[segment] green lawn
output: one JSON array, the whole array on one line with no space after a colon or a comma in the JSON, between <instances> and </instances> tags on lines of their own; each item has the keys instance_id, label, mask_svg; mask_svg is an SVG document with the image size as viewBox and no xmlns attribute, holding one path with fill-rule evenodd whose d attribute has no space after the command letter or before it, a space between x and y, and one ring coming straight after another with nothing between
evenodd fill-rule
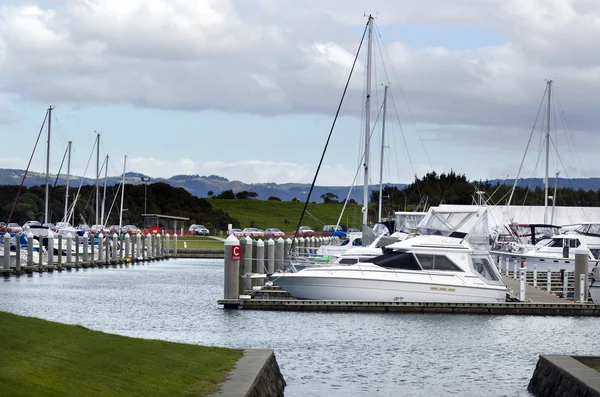
<instances>
[{"instance_id":1,"label":"green lawn","mask_svg":"<svg viewBox=\"0 0 600 397\"><path fill-rule=\"evenodd\" d=\"M246 227L256 227L264 229L274 227L286 232L293 232L297 226L304 204L303 202L256 200L233 200L212 199L208 200L214 208L221 209L226 212L232 217L240 221L242 229ZM324 224L336 224L340 215L343 204L320 204L309 204L302 225L310 226L314 231L321 231ZM361 228L362 220L361 205L348 205L342 218L341 223L345 229L352 227Z\"/></svg>"},{"instance_id":2,"label":"green lawn","mask_svg":"<svg viewBox=\"0 0 600 397\"><path fill-rule=\"evenodd\" d=\"M224 242L220 241L208 237L200 236L178 236L177 247L180 248L184 248L184 242L186 243L185 246L187 248L205 248L224 249Z\"/></svg>"},{"instance_id":3,"label":"green lawn","mask_svg":"<svg viewBox=\"0 0 600 397\"><path fill-rule=\"evenodd\" d=\"M0 348L0 395L15 396L205 396L214 392L242 355L242 351L229 349L132 338L93 331L82 327L62 324L0 312L0 334L4 338Z\"/></svg>"},{"instance_id":4,"label":"green lawn","mask_svg":"<svg viewBox=\"0 0 600 397\"><path fill-rule=\"evenodd\" d=\"M589 367L594 369L599 372L600 372L600 357L574 357L578 360Z\"/></svg>"}]
</instances>

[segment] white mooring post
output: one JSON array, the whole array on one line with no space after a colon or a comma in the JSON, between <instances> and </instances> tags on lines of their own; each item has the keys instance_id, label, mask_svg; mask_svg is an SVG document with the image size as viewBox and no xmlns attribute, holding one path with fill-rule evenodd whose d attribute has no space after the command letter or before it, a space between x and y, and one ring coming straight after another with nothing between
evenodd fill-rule
<instances>
[{"instance_id":1,"label":"white mooring post","mask_svg":"<svg viewBox=\"0 0 600 397\"><path fill-rule=\"evenodd\" d=\"M73 237L69 232L66 237L66 263L68 264L72 264L73 260L72 256L73 242Z\"/></svg>"},{"instance_id":2,"label":"white mooring post","mask_svg":"<svg viewBox=\"0 0 600 397\"><path fill-rule=\"evenodd\" d=\"M537 280L537 264L534 264L533 275L533 285L536 289L538 285Z\"/></svg>"},{"instance_id":3,"label":"white mooring post","mask_svg":"<svg viewBox=\"0 0 600 397\"><path fill-rule=\"evenodd\" d=\"M173 255L176 256L177 254L177 246L178 238L177 234L174 234L173 239Z\"/></svg>"},{"instance_id":4,"label":"white mooring post","mask_svg":"<svg viewBox=\"0 0 600 397\"><path fill-rule=\"evenodd\" d=\"M239 275L240 261L242 250L238 239L232 234L230 234L224 243L224 299L238 299L239 295Z\"/></svg>"},{"instance_id":5,"label":"white mooring post","mask_svg":"<svg viewBox=\"0 0 600 397\"><path fill-rule=\"evenodd\" d=\"M125 261L127 262L128 259L130 259L130 238L131 238L129 234L125 234Z\"/></svg>"},{"instance_id":6,"label":"white mooring post","mask_svg":"<svg viewBox=\"0 0 600 397\"><path fill-rule=\"evenodd\" d=\"M267 242L267 274L271 274L274 273L275 265L275 242L270 238Z\"/></svg>"},{"instance_id":7,"label":"white mooring post","mask_svg":"<svg viewBox=\"0 0 600 397\"><path fill-rule=\"evenodd\" d=\"M259 274L266 274L267 270L265 267L265 245L263 239L258 239L256 246L256 257L255 272ZM257 279L257 285L262 286L264 285L264 279Z\"/></svg>"},{"instance_id":8,"label":"white mooring post","mask_svg":"<svg viewBox=\"0 0 600 397\"><path fill-rule=\"evenodd\" d=\"M281 269L282 268L284 263L285 249L284 245L285 243L283 238L279 237L276 241L276 248L275 250L276 260L275 264L277 269Z\"/></svg>"},{"instance_id":9,"label":"white mooring post","mask_svg":"<svg viewBox=\"0 0 600 397\"><path fill-rule=\"evenodd\" d=\"M509 276L510 262L509 258L507 256L504 261L505 263L505 275L508 276Z\"/></svg>"},{"instance_id":10,"label":"white mooring post","mask_svg":"<svg viewBox=\"0 0 600 397\"><path fill-rule=\"evenodd\" d=\"M22 251L21 242L21 233L17 233L16 236L16 240L15 242L16 246L16 250L15 267L17 274L20 274L21 270L21 249Z\"/></svg>"},{"instance_id":11,"label":"white mooring post","mask_svg":"<svg viewBox=\"0 0 600 397\"><path fill-rule=\"evenodd\" d=\"M568 290L568 272L565 270L563 270L563 298L565 299L567 298Z\"/></svg>"},{"instance_id":12,"label":"white mooring post","mask_svg":"<svg viewBox=\"0 0 600 397\"><path fill-rule=\"evenodd\" d=\"M53 234L49 229L47 238L48 238L47 260L48 267L49 266L53 266L54 264L54 236Z\"/></svg>"},{"instance_id":13,"label":"white mooring post","mask_svg":"<svg viewBox=\"0 0 600 397\"><path fill-rule=\"evenodd\" d=\"M168 232L165 236L165 250L164 252L165 256L170 256L171 252L170 245L170 235Z\"/></svg>"},{"instance_id":14,"label":"white mooring post","mask_svg":"<svg viewBox=\"0 0 600 397\"><path fill-rule=\"evenodd\" d=\"M38 241L38 250L39 256L38 260L39 270L42 271L43 261L43 252L44 250L42 238L39 238Z\"/></svg>"},{"instance_id":15,"label":"white mooring post","mask_svg":"<svg viewBox=\"0 0 600 397\"><path fill-rule=\"evenodd\" d=\"M30 231L27 235L28 245L27 252L28 250L27 259L27 266L33 266L33 235Z\"/></svg>"},{"instance_id":16,"label":"white mooring post","mask_svg":"<svg viewBox=\"0 0 600 397\"><path fill-rule=\"evenodd\" d=\"M547 276L547 292L551 293L551 275L552 271L551 267L548 267Z\"/></svg>"},{"instance_id":17,"label":"white mooring post","mask_svg":"<svg viewBox=\"0 0 600 397\"><path fill-rule=\"evenodd\" d=\"M517 271L518 267L517 265L517 261L515 258L514 262L513 279L516 280L518 279L518 275Z\"/></svg>"},{"instance_id":18,"label":"white mooring post","mask_svg":"<svg viewBox=\"0 0 600 397\"><path fill-rule=\"evenodd\" d=\"M61 267L62 267L63 263L62 257L63 247L63 238L62 234L59 233L57 236L57 241L58 253L57 258L58 266Z\"/></svg>"},{"instance_id":19,"label":"white mooring post","mask_svg":"<svg viewBox=\"0 0 600 397\"><path fill-rule=\"evenodd\" d=\"M136 253L134 254L136 261L140 259L138 258L141 258L141 253L143 250L141 238L141 234L139 233L137 233L136 238Z\"/></svg>"},{"instance_id":20,"label":"white mooring post","mask_svg":"<svg viewBox=\"0 0 600 397\"><path fill-rule=\"evenodd\" d=\"M584 303L583 298L584 296L587 301L587 284L580 282L582 276L586 281L588 276L589 253L590 252L586 249L575 248L573 252L575 256L574 279L574 301L579 299L579 302Z\"/></svg>"},{"instance_id":21,"label":"white mooring post","mask_svg":"<svg viewBox=\"0 0 600 397\"><path fill-rule=\"evenodd\" d=\"M98 236L98 262L100 265L103 264L104 260L104 235L101 233L99 233Z\"/></svg>"},{"instance_id":22,"label":"white mooring post","mask_svg":"<svg viewBox=\"0 0 600 397\"><path fill-rule=\"evenodd\" d=\"M519 272L519 301L524 302L525 300L525 290L526 286L525 279L525 268L521 268Z\"/></svg>"},{"instance_id":23,"label":"white mooring post","mask_svg":"<svg viewBox=\"0 0 600 397\"><path fill-rule=\"evenodd\" d=\"M111 259L112 264L116 264L117 263L118 253L119 248L118 247L118 235L115 233L113 233L112 240L112 261Z\"/></svg>"},{"instance_id":24,"label":"white mooring post","mask_svg":"<svg viewBox=\"0 0 600 397\"><path fill-rule=\"evenodd\" d=\"M5 270L9 270L10 266L10 242L11 236L10 238L10 233L6 232L5 233L3 237L4 249L4 261L3 265Z\"/></svg>"},{"instance_id":25,"label":"white mooring post","mask_svg":"<svg viewBox=\"0 0 600 397\"><path fill-rule=\"evenodd\" d=\"M83 261L84 263L88 263L89 261L89 236L87 232L86 231L83 235L83 241L82 239L83 245Z\"/></svg>"},{"instance_id":26,"label":"white mooring post","mask_svg":"<svg viewBox=\"0 0 600 397\"><path fill-rule=\"evenodd\" d=\"M252 290L251 280L249 277L252 272L252 247L253 245L252 240L249 236L245 238L246 244L243 251L244 273L244 281L243 286L245 292Z\"/></svg>"}]
</instances>

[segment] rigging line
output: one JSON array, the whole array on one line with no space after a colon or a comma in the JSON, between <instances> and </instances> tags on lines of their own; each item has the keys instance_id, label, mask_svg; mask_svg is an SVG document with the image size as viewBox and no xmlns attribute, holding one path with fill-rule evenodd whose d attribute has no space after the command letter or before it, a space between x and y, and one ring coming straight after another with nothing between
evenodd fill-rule
<instances>
[{"instance_id":1,"label":"rigging line","mask_svg":"<svg viewBox=\"0 0 600 397\"><path fill-rule=\"evenodd\" d=\"M70 219L72 214L75 209L75 205L77 201L79 198L84 179L86 174L96 147L96 140L94 140L94 144L91 151L85 168L84 173L80 180L80 184L77 191L76 195L73 201L72 206L73 211L70 211L69 214L70 216L66 219Z\"/></svg>"},{"instance_id":2,"label":"rigging line","mask_svg":"<svg viewBox=\"0 0 600 397\"><path fill-rule=\"evenodd\" d=\"M326 224L323 222L319 219L314 216L307 210L306 213L314 220L322 226L323 226Z\"/></svg>"},{"instance_id":3,"label":"rigging line","mask_svg":"<svg viewBox=\"0 0 600 397\"><path fill-rule=\"evenodd\" d=\"M526 157L528 149L532 139L534 131L538 121L540 112L541 111L545 96L547 92L548 86L547 84L542 96L536 117L528 140L524 154L518 171L512 191L508 201L507 206L510 206L513 196L515 188L516 189L519 179L520 174Z\"/></svg>"},{"instance_id":4,"label":"rigging line","mask_svg":"<svg viewBox=\"0 0 600 397\"><path fill-rule=\"evenodd\" d=\"M418 136L423 150L428 162L429 167L433 172L433 168L427 151L424 144L418 127L415 120L412 112L409 105L405 94L403 90L390 57L386 47L383 46L384 51L389 62L391 66L392 71L396 80L410 117ZM382 41L383 41L380 34L379 30L377 30L377 34Z\"/></svg>"},{"instance_id":5,"label":"rigging line","mask_svg":"<svg viewBox=\"0 0 600 397\"><path fill-rule=\"evenodd\" d=\"M10 223L12 215L14 211L17 201L19 197L27 175L34 155L45 125L48 116L48 112L47 110L39 131L38 136L36 141L31 155L26 169L23 175L22 180L12 205L11 210L8 216L6 223Z\"/></svg>"},{"instance_id":6,"label":"rigging line","mask_svg":"<svg viewBox=\"0 0 600 397\"><path fill-rule=\"evenodd\" d=\"M306 199L303 210L300 217L289 252L293 251L295 241L305 213L313 190L316 182L317 177L324 159L327 149L329 143L337 120L347 91L349 86L350 81L357 62L364 39L372 19L369 18L366 25L360 42L347 80L331 127L318 166Z\"/></svg>"},{"instance_id":7,"label":"rigging line","mask_svg":"<svg viewBox=\"0 0 600 397\"><path fill-rule=\"evenodd\" d=\"M65 150L60 166L53 185L50 194L49 202L53 197L54 192L57 185L58 180L61 173L64 162L68 153L68 146Z\"/></svg>"},{"instance_id":8,"label":"rigging line","mask_svg":"<svg viewBox=\"0 0 600 397\"><path fill-rule=\"evenodd\" d=\"M554 96L556 100L560 110L560 116L564 123L566 131L568 131L567 140L569 147L569 151L571 148L569 138L571 138L574 150L580 165L583 174L585 174L584 170L585 170L575 143L572 132L568 124L560 98L556 90L556 86L552 86L554 87ZM573 156L572 154L571 152L571 156Z\"/></svg>"},{"instance_id":9,"label":"rigging line","mask_svg":"<svg viewBox=\"0 0 600 397\"><path fill-rule=\"evenodd\" d=\"M557 157L565 173L565 175L570 182L571 177L570 177L568 172L564 164L556 146L555 141L551 139L551 143L555 150L557 150ZM573 191L574 190L576 190L573 184L571 183Z\"/></svg>"}]
</instances>

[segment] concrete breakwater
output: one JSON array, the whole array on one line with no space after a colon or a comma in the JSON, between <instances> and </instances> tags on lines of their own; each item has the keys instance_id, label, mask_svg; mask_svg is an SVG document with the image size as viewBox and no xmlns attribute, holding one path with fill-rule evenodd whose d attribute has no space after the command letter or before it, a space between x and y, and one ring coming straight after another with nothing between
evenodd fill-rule
<instances>
[{"instance_id":1,"label":"concrete breakwater","mask_svg":"<svg viewBox=\"0 0 600 397\"><path fill-rule=\"evenodd\" d=\"M584 364L578 359L584 359L587 357L577 357L562 355L541 355L536 366L534 373L528 385L528 390L537 397L600 397L600 373Z\"/></svg>"},{"instance_id":2,"label":"concrete breakwater","mask_svg":"<svg viewBox=\"0 0 600 397\"><path fill-rule=\"evenodd\" d=\"M260 349L249 349L244 351L244 355L238 362L235 369L229 374L228 378L222 385L221 390L212 396L215 397L283 397L283 393L286 383L278 364L273 351Z\"/></svg>"}]
</instances>

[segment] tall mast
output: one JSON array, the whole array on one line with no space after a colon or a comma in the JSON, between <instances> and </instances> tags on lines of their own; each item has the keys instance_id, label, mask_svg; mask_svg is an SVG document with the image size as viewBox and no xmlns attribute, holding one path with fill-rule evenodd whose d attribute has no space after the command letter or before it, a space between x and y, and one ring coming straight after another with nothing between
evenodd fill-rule
<instances>
[{"instance_id":1,"label":"tall mast","mask_svg":"<svg viewBox=\"0 0 600 397\"><path fill-rule=\"evenodd\" d=\"M369 14L368 25L368 42L367 65L366 97L365 112L365 144L364 167L364 182L363 213L363 229L367 225L368 215L369 189L369 148L370 134L371 92L371 71L372 53L373 17Z\"/></svg>"},{"instance_id":2,"label":"tall mast","mask_svg":"<svg viewBox=\"0 0 600 397\"><path fill-rule=\"evenodd\" d=\"M46 166L45 187L45 195L44 218L44 223L48 223L49 201L49 175L50 153L50 147L51 127L52 105L48 109L48 117L47 140Z\"/></svg>"},{"instance_id":3,"label":"tall mast","mask_svg":"<svg viewBox=\"0 0 600 397\"><path fill-rule=\"evenodd\" d=\"M68 210L69 192L70 170L71 161L71 157L72 141L68 141L68 150L67 171L66 182L65 197L64 210L63 221L68 222Z\"/></svg>"},{"instance_id":4,"label":"tall mast","mask_svg":"<svg viewBox=\"0 0 600 397\"><path fill-rule=\"evenodd\" d=\"M386 113L387 103L388 85L387 84L384 88L383 110L382 129L381 144L380 167L379 190L378 218L378 221L381 222L382 218L382 200L383 186L382 188L383 180L383 162L384 158L385 138Z\"/></svg>"},{"instance_id":5,"label":"tall mast","mask_svg":"<svg viewBox=\"0 0 600 397\"><path fill-rule=\"evenodd\" d=\"M109 156L107 153L105 160L105 166L104 164L105 169L104 186L102 203L101 208L101 220L100 224L105 225L105 221L104 217L105 209L106 194L107 186L107 176L108 168Z\"/></svg>"},{"instance_id":6,"label":"tall mast","mask_svg":"<svg viewBox=\"0 0 600 397\"><path fill-rule=\"evenodd\" d=\"M552 204L551 220L550 221L551 224L554 224L554 212L557 200L557 193L558 179L560 172L557 172L556 175L554 190Z\"/></svg>"},{"instance_id":7,"label":"tall mast","mask_svg":"<svg viewBox=\"0 0 600 397\"><path fill-rule=\"evenodd\" d=\"M96 179L95 183L96 195L96 203L95 220L96 218L95 224L98 225L99 223L99 203L100 199L99 194L99 183L100 165L99 161L100 155L100 135L101 134L97 133L96 146Z\"/></svg>"},{"instance_id":8,"label":"tall mast","mask_svg":"<svg viewBox=\"0 0 600 397\"><path fill-rule=\"evenodd\" d=\"M124 159L124 163L122 179L121 198L120 209L119 226L121 229L122 225L123 208L125 189L125 177L126 163L127 155L125 155Z\"/></svg>"},{"instance_id":9,"label":"tall mast","mask_svg":"<svg viewBox=\"0 0 600 397\"><path fill-rule=\"evenodd\" d=\"M548 86L547 113L546 148L546 162L544 183L545 185L545 191L544 214L544 223L547 223L548 213L548 200L549 164L550 135L551 107L551 101L552 79L547 82Z\"/></svg>"}]
</instances>

